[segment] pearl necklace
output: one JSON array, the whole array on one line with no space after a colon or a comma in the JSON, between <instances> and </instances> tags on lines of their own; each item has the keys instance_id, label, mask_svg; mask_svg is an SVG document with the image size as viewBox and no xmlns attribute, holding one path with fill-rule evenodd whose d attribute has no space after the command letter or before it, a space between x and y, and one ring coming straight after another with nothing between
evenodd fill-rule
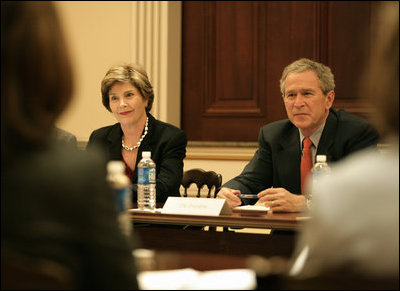
<instances>
[{"instance_id":1,"label":"pearl necklace","mask_svg":"<svg viewBox=\"0 0 400 291\"><path fill-rule=\"evenodd\" d=\"M135 146L131 147L126 146L124 143L123 137L122 140L122 148L128 151L132 151L138 148L141 144L141 143L146 135L148 131L148 116L146 120L145 130L144 134L143 134L138 142Z\"/></svg>"}]
</instances>

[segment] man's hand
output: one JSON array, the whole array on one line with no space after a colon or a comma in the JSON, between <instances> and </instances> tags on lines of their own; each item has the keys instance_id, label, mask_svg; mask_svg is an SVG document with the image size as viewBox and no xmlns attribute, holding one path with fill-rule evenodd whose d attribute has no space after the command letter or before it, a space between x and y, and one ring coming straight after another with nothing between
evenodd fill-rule
<instances>
[{"instance_id":1,"label":"man's hand","mask_svg":"<svg viewBox=\"0 0 400 291\"><path fill-rule=\"evenodd\" d=\"M273 212L298 212L302 211L306 209L306 200L304 195L299 195L293 194L283 188L269 188L258 193L259 200L257 201L256 205L262 205L269 206Z\"/></svg>"},{"instance_id":2,"label":"man's hand","mask_svg":"<svg viewBox=\"0 0 400 291\"><path fill-rule=\"evenodd\" d=\"M231 189L226 187L222 187L224 188L221 188L216 197L217 198L221 198L226 199L227 202L229 207L232 208L233 208L242 204L242 203L241 199L236 195L241 193L241 191L239 190Z\"/></svg>"}]
</instances>

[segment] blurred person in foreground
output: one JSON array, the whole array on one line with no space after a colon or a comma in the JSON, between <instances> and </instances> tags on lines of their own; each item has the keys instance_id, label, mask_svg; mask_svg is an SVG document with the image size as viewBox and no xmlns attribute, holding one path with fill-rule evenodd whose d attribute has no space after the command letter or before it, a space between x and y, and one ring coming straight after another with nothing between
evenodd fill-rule
<instances>
[{"instance_id":1,"label":"blurred person in foreground","mask_svg":"<svg viewBox=\"0 0 400 291\"><path fill-rule=\"evenodd\" d=\"M72 96L73 80L71 65L57 11L52 2L27 1L17 2L1 1L1 224L2 265L13 259L15 254L30 258L46 259L60 264L68 268L73 274L74 284L77 289L126 289L137 289L136 272L132 255L133 241L123 235L119 228L113 195L106 181L106 162L98 152L87 153L54 140L54 128L56 120L69 103ZM6 277L1 280L8 283L7 270L5 270Z\"/></svg>"},{"instance_id":2,"label":"blurred person in foreground","mask_svg":"<svg viewBox=\"0 0 400 291\"><path fill-rule=\"evenodd\" d=\"M388 2L383 4L379 16L376 50L372 51L371 59L367 63L366 72L361 83L362 96L368 96L377 113L375 123L381 134L381 143L386 146L380 152L367 150L353 154L333 166L330 176L324 177L313 192L313 203L310 213L313 219L306 223L299 238L297 253L302 253L306 259L303 268L298 267L296 273L299 277L307 278L332 272L347 266L347 270L370 278L391 278L394 286L398 289L399 267L399 2Z\"/></svg>"},{"instance_id":3,"label":"blurred person in foreground","mask_svg":"<svg viewBox=\"0 0 400 291\"><path fill-rule=\"evenodd\" d=\"M268 206L275 212L299 212L307 209L308 196L304 189L305 181L315 160L316 155L326 155L328 163L335 162L356 151L369 147L376 147L379 136L375 128L365 120L343 110L336 110L332 108L335 96L334 90L335 86L334 77L330 68L322 64L308 59L302 58L288 65L283 71L280 83L281 92L288 119L273 122L262 127L258 139L259 147L252 159L246 166L240 175L225 183L217 194L217 198L225 198L230 207L252 203L244 199L242 200L236 194L244 193L257 194L258 198L257 204ZM310 144L308 159L303 159L306 146L306 142Z\"/></svg>"},{"instance_id":4,"label":"blurred person in foreground","mask_svg":"<svg viewBox=\"0 0 400 291\"><path fill-rule=\"evenodd\" d=\"M156 165L156 202L165 202L169 196L180 196L179 189L183 174L183 162L186 152L187 139L184 131L170 124L155 119L150 113L154 98L153 88L145 71L138 65L126 64L111 67L106 74L101 83L102 103L107 110L112 113L118 122L113 125L100 128L92 132L88 141L87 150L94 146L101 146L105 151L108 160L122 160L125 164L126 173L132 181L133 187L132 200L135 204L137 200L137 180L138 176L137 165L141 159L143 151L151 151L151 157Z\"/></svg>"},{"instance_id":5,"label":"blurred person in foreground","mask_svg":"<svg viewBox=\"0 0 400 291\"><path fill-rule=\"evenodd\" d=\"M78 148L78 144L76 136L70 132L58 127L55 127L53 133L53 137L57 143L58 142L68 145L69 145L75 148Z\"/></svg>"}]
</instances>

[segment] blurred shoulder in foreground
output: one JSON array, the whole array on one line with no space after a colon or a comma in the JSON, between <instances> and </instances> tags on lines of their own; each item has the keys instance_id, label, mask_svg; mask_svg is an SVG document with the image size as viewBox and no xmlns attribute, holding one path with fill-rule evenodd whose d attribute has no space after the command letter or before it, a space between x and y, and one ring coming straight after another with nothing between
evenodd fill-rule
<instances>
[{"instance_id":1,"label":"blurred shoulder in foreground","mask_svg":"<svg viewBox=\"0 0 400 291\"><path fill-rule=\"evenodd\" d=\"M75 135L67 131L57 127L55 127L53 134L54 140L57 142L77 148L78 146L77 139Z\"/></svg>"}]
</instances>

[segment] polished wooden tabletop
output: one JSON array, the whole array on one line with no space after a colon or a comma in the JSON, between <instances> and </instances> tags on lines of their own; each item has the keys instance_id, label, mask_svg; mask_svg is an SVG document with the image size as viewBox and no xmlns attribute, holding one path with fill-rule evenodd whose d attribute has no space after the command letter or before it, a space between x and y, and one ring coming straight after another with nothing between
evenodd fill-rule
<instances>
[{"instance_id":1,"label":"polished wooden tabletop","mask_svg":"<svg viewBox=\"0 0 400 291\"><path fill-rule=\"evenodd\" d=\"M249 228L266 228L271 229L294 230L298 229L301 224L309 219L305 214L300 212L296 213L273 213L253 215L238 213L234 213L227 215L212 216L202 215L165 214L158 211L153 212L147 211L138 211L133 209L130 213L132 220L136 223L168 224L179 225L208 226L238 227Z\"/></svg>"}]
</instances>

